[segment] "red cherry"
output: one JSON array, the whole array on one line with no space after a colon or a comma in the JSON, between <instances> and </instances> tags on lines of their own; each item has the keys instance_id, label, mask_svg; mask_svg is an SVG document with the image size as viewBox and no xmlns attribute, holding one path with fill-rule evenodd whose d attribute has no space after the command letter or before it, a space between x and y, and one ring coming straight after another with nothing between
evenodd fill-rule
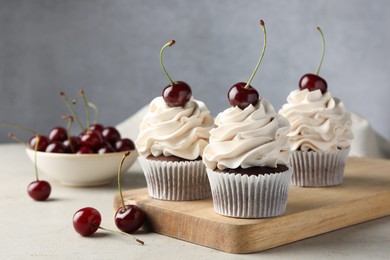
<instances>
[{"instance_id":1,"label":"red cherry","mask_svg":"<svg viewBox=\"0 0 390 260\"><path fill-rule=\"evenodd\" d=\"M125 205L125 209L122 208L124 207L120 207L117 211L115 215L115 223L118 228L119 229L124 232L128 233L132 233L136 231L143 225L145 218L145 214L143 210L137 206L135 205Z\"/></svg>"},{"instance_id":2,"label":"red cherry","mask_svg":"<svg viewBox=\"0 0 390 260\"><path fill-rule=\"evenodd\" d=\"M44 152L49 144L49 140L48 137L40 135L39 137L39 141L37 149L37 151L41 151ZM36 141L37 141L37 137L36 135L32 137L31 137L29 141L29 145L31 149L35 149Z\"/></svg>"},{"instance_id":3,"label":"red cherry","mask_svg":"<svg viewBox=\"0 0 390 260\"><path fill-rule=\"evenodd\" d=\"M61 127L55 127L49 132L49 136L48 136L50 141L58 141L62 142L66 140L67 138L67 130L65 128Z\"/></svg>"},{"instance_id":4,"label":"red cherry","mask_svg":"<svg viewBox=\"0 0 390 260\"><path fill-rule=\"evenodd\" d=\"M81 146L76 153L77 154L90 154L95 152L88 146Z\"/></svg>"},{"instance_id":5,"label":"red cherry","mask_svg":"<svg viewBox=\"0 0 390 260\"><path fill-rule=\"evenodd\" d=\"M111 153L115 152L115 150L109 142L105 141L104 142L98 150L98 152L96 153L101 154Z\"/></svg>"},{"instance_id":6,"label":"red cherry","mask_svg":"<svg viewBox=\"0 0 390 260\"><path fill-rule=\"evenodd\" d=\"M74 214L73 219L73 226L77 233L78 232L80 235L85 236L89 236L95 233L100 226L101 222L101 215L97 209L90 207L86 207L79 210Z\"/></svg>"},{"instance_id":7,"label":"red cherry","mask_svg":"<svg viewBox=\"0 0 390 260\"><path fill-rule=\"evenodd\" d=\"M96 131L102 134L103 130L104 130L104 126L101 124L94 124L90 125L88 129L91 130Z\"/></svg>"},{"instance_id":8,"label":"red cherry","mask_svg":"<svg viewBox=\"0 0 390 260\"><path fill-rule=\"evenodd\" d=\"M103 139L113 145L119 140L120 140L121 136L118 130L114 127L106 127L102 132Z\"/></svg>"},{"instance_id":9,"label":"red cherry","mask_svg":"<svg viewBox=\"0 0 390 260\"><path fill-rule=\"evenodd\" d=\"M242 109L244 109L251 104L254 106L258 103L259 99L259 94L255 88L254 88L250 85L246 88L245 89L246 83L242 82L238 82L240 83L237 83L231 87L228 93L228 99L231 106L237 106Z\"/></svg>"},{"instance_id":10,"label":"red cherry","mask_svg":"<svg viewBox=\"0 0 390 260\"><path fill-rule=\"evenodd\" d=\"M190 86L186 83L182 81L176 81L169 85L164 88L162 92L162 95L164 99L168 106L175 107L180 107L178 106L184 107L186 103L191 99L192 93Z\"/></svg>"},{"instance_id":11,"label":"red cherry","mask_svg":"<svg viewBox=\"0 0 390 260\"><path fill-rule=\"evenodd\" d=\"M266 47L266 31L264 21L260 19L260 24L263 30L264 38L264 42L262 51L258 61L254 70L252 74L247 83L241 82L237 83L230 88L227 96L229 102L231 106L237 106L241 109L245 109L247 107L251 104L254 106L259 102L259 94L256 89L255 89L250 85L259 67L264 55Z\"/></svg>"},{"instance_id":12,"label":"red cherry","mask_svg":"<svg viewBox=\"0 0 390 260\"><path fill-rule=\"evenodd\" d=\"M300 90L307 89L310 91L320 90L323 95L327 90L327 83L324 79L319 76L318 77L323 60L325 52L325 41L324 36L320 27L316 27L319 32L321 36L322 42L322 50L320 62L317 68L316 73L317 74L307 74L303 75L299 82L299 86Z\"/></svg>"},{"instance_id":13,"label":"red cherry","mask_svg":"<svg viewBox=\"0 0 390 260\"><path fill-rule=\"evenodd\" d=\"M47 147L45 151L45 152L52 153L64 153L66 152L63 144L61 144L63 143L58 141L54 141L50 143Z\"/></svg>"},{"instance_id":14,"label":"red cherry","mask_svg":"<svg viewBox=\"0 0 390 260\"><path fill-rule=\"evenodd\" d=\"M102 143L103 143L103 139L100 133L96 131L92 131L88 130L87 131L82 133L79 137L80 137L81 145L84 146L88 146L92 149L95 150L99 149Z\"/></svg>"},{"instance_id":15,"label":"red cherry","mask_svg":"<svg viewBox=\"0 0 390 260\"><path fill-rule=\"evenodd\" d=\"M182 81L178 81L174 82L173 81L167 72L163 63L162 56L162 55L164 51L168 46L172 46L175 42L176 41L172 40L171 41L165 44L160 51L160 64L162 68L170 83L170 84L165 87L162 92L162 96L167 105L173 107L180 107L178 106L184 107L186 103L191 99L192 93L190 86L186 83Z\"/></svg>"},{"instance_id":16,"label":"red cherry","mask_svg":"<svg viewBox=\"0 0 390 260\"><path fill-rule=\"evenodd\" d=\"M136 149L134 144L133 141L127 138L123 138L116 142L115 147L116 151L121 152L132 150Z\"/></svg>"},{"instance_id":17,"label":"red cherry","mask_svg":"<svg viewBox=\"0 0 390 260\"><path fill-rule=\"evenodd\" d=\"M63 144L64 148L67 153L74 153L79 150L80 146L81 148L81 143L79 137L73 136L63 142Z\"/></svg>"},{"instance_id":18,"label":"red cherry","mask_svg":"<svg viewBox=\"0 0 390 260\"><path fill-rule=\"evenodd\" d=\"M42 201L46 200L49 196L51 192L51 188L50 184L46 181L41 180L38 180L31 182L28 186L27 190L30 197L37 201Z\"/></svg>"},{"instance_id":19,"label":"red cherry","mask_svg":"<svg viewBox=\"0 0 390 260\"><path fill-rule=\"evenodd\" d=\"M321 90L322 94L323 93L327 92L327 83L324 79L317 75L313 74L306 74L300 79L299 84L299 86L300 90L307 89L310 91Z\"/></svg>"}]
</instances>

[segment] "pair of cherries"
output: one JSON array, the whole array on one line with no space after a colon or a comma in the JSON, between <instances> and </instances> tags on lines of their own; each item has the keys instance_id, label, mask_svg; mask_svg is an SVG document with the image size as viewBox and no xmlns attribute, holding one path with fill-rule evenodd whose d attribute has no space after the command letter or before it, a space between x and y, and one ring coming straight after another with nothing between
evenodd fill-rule
<instances>
[{"instance_id":1,"label":"pair of cherries","mask_svg":"<svg viewBox=\"0 0 390 260\"><path fill-rule=\"evenodd\" d=\"M242 109L244 109L251 104L255 106L259 100L259 95L256 89L251 86L250 84L259 66L264 55L266 44L266 32L264 22L260 19L260 24L262 27L264 35L264 43L262 52L255 69L248 82L248 83L241 82L237 83L231 87L228 93L228 97L229 103L233 106L237 106ZM325 43L323 34L320 28L318 26L317 29L320 32L322 40L322 51L320 63L317 69L316 75L311 73L303 75L299 82L299 89L302 90L307 89L310 91L320 90L324 94L327 90L327 84L325 80L319 76L318 76L323 59L325 50Z\"/></svg>"},{"instance_id":2,"label":"pair of cherries","mask_svg":"<svg viewBox=\"0 0 390 260\"><path fill-rule=\"evenodd\" d=\"M143 210L136 205L126 205L124 202L121 185L120 177L124 160L131 153L128 150L123 156L118 169L118 187L121 200L121 207L117 210L114 218L116 226L121 231L111 230L100 226L102 218L100 213L97 209L90 207L81 208L74 214L73 219L73 226L76 232L83 236L90 236L96 232L99 229L115 232L131 236L135 240L140 244L144 244L143 241L130 235L132 233L136 231L144 224L145 218L145 214Z\"/></svg>"},{"instance_id":3,"label":"pair of cherries","mask_svg":"<svg viewBox=\"0 0 390 260\"><path fill-rule=\"evenodd\" d=\"M241 109L246 109L251 103L254 107L258 102L260 97L258 91L250 85L257 71L265 53L266 45L266 31L264 21L260 19L260 24L263 30L264 40L263 49L255 69L247 83L241 82L235 84L228 90L228 100L231 106L237 106ZM173 82L172 80L166 71L162 61L162 54L166 47L171 46L176 42L173 40L163 46L160 52L160 63L163 70L170 82L170 84L163 89L162 95L167 105L172 107L185 106L192 94L191 89L187 83L180 81ZM323 60L325 48L325 43L323 34L320 28L318 26L317 29L320 32L322 40L322 53L320 63L315 74L311 74L311 73L303 75L299 82L299 86L300 90L307 89L310 91L320 90L324 94L327 90L327 84L325 80L318 75Z\"/></svg>"}]
</instances>

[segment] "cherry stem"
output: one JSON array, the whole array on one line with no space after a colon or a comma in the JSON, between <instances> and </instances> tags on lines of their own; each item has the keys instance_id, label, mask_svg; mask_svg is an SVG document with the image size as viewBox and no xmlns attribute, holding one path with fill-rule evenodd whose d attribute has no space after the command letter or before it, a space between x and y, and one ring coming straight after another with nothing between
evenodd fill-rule
<instances>
[{"instance_id":1,"label":"cherry stem","mask_svg":"<svg viewBox=\"0 0 390 260\"><path fill-rule=\"evenodd\" d=\"M87 98L86 100L86 96L85 93L83 89L80 90L80 95L82 96L85 110L86 118L86 129L88 129L90 125L90 113Z\"/></svg>"},{"instance_id":2,"label":"cherry stem","mask_svg":"<svg viewBox=\"0 0 390 260\"><path fill-rule=\"evenodd\" d=\"M38 176L37 160L37 156L38 146L40 139L40 137L37 133L36 137L36 141L34 149L34 165L35 169L36 181L39 181Z\"/></svg>"},{"instance_id":3,"label":"cherry stem","mask_svg":"<svg viewBox=\"0 0 390 260\"><path fill-rule=\"evenodd\" d=\"M167 72L163 63L162 56L165 49L169 46L171 46L175 44L175 42L176 41L172 40L171 41L165 44L162 48L160 52L159 59L160 57L160 64L165 74L170 82L171 85L173 85L173 81Z\"/></svg>"},{"instance_id":4,"label":"cherry stem","mask_svg":"<svg viewBox=\"0 0 390 260\"><path fill-rule=\"evenodd\" d=\"M11 139L16 141L26 146L27 148L28 146L28 144L22 140L22 139L18 137L14 134L12 133L8 133L8 137Z\"/></svg>"},{"instance_id":5,"label":"cherry stem","mask_svg":"<svg viewBox=\"0 0 390 260\"><path fill-rule=\"evenodd\" d=\"M137 242L143 245L144 245L144 241L143 241L132 235L118 230L116 230L105 228L100 226L99 229L101 229L105 231L115 232L120 234L128 236L135 240Z\"/></svg>"},{"instance_id":6,"label":"cherry stem","mask_svg":"<svg viewBox=\"0 0 390 260\"><path fill-rule=\"evenodd\" d=\"M7 127L11 127L19 129L30 133L34 135L38 134L37 133L36 131L30 129L16 124L8 123L0 123L0 126Z\"/></svg>"},{"instance_id":7,"label":"cherry stem","mask_svg":"<svg viewBox=\"0 0 390 260\"><path fill-rule=\"evenodd\" d=\"M118 187L120 195L122 206L123 209L125 209L125 205L122 192L120 177L121 176L121 172L124 161L126 158L130 153L130 151L127 151L123 156L120 163L118 170Z\"/></svg>"},{"instance_id":8,"label":"cherry stem","mask_svg":"<svg viewBox=\"0 0 390 260\"><path fill-rule=\"evenodd\" d=\"M68 120L67 129L67 137L71 151L74 153L75 151L72 145L71 138L71 134L70 132L71 126L74 120L72 116L70 115L64 115L61 117L65 120Z\"/></svg>"},{"instance_id":9,"label":"cherry stem","mask_svg":"<svg viewBox=\"0 0 390 260\"><path fill-rule=\"evenodd\" d=\"M265 25L263 20L260 20L260 24L262 28L264 36L263 47L261 54L254 71L253 72L247 83L244 87L244 88L248 89L257 71L264 56L265 51L266 47L267 38L266 35L266 30Z\"/></svg>"},{"instance_id":10,"label":"cherry stem","mask_svg":"<svg viewBox=\"0 0 390 260\"><path fill-rule=\"evenodd\" d=\"M322 49L320 62L318 66L316 71L316 75L318 75L322 64L325 52L325 41L323 33L320 27L317 27L317 29L319 32L321 36L322 42Z\"/></svg>"},{"instance_id":11,"label":"cherry stem","mask_svg":"<svg viewBox=\"0 0 390 260\"><path fill-rule=\"evenodd\" d=\"M60 92L60 96L62 97L69 109L72 115L82 130L84 130L85 129L76 113L75 112L67 97L64 92Z\"/></svg>"},{"instance_id":12,"label":"cherry stem","mask_svg":"<svg viewBox=\"0 0 390 260\"><path fill-rule=\"evenodd\" d=\"M97 107L94 103L90 102L88 102L88 107L92 108L94 112L94 115L93 124L96 124L98 120L99 112L98 108Z\"/></svg>"}]
</instances>

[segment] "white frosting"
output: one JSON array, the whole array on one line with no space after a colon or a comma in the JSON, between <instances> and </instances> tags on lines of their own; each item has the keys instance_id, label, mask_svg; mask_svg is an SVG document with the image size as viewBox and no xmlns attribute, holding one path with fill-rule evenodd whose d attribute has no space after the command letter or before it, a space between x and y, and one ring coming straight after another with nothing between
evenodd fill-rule
<instances>
[{"instance_id":1,"label":"white frosting","mask_svg":"<svg viewBox=\"0 0 390 260\"><path fill-rule=\"evenodd\" d=\"M315 151L330 152L340 149L344 149L349 147L352 139L351 124L352 124L349 112L346 111L343 103L338 98L333 98L329 91L322 94L320 90L312 91L304 90L292 90L287 99L288 103L280 109L279 113L285 116L289 121L291 125L289 136L289 141L291 150L295 150L299 149L305 151L310 149Z\"/></svg>"},{"instance_id":2,"label":"white frosting","mask_svg":"<svg viewBox=\"0 0 390 260\"><path fill-rule=\"evenodd\" d=\"M289 123L287 119L276 113L272 105L266 99L262 98L256 106L250 105L243 110L237 107L231 107L220 113L215 120L217 127L210 131L210 140L203 154L203 161L208 168L213 170L216 168L222 170L226 168L234 169L239 167L246 168L258 166L264 166L275 167L279 164L287 165L289 161L290 151L288 144L287 134L289 130Z\"/></svg>"},{"instance_id":3,"label":"white frosting","mask_svg":"<svg viewBox=\"0 0 390 260\"><path fill-rule=\"evenodd\" d=\"M171 107L167 105L162 97L156 97L150 104L148 111L140 125L140 132L135 142L137 148L140 155L145 157L150 155L157 156L169 156L173 155L188 160L193 160L202 157L203 151L208 142L210 129L214 126L214 121L209 111L203 102L191 98L184 107Z\"/></svg>"}]
</instances>

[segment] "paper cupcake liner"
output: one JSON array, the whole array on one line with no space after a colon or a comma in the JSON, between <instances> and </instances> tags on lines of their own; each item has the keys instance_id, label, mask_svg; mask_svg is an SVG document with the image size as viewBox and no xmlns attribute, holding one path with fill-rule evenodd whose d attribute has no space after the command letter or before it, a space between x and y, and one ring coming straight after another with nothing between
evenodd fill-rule
<instances>
[{"instance_id":1,"label":"paper cupcake liner","mask_svg":"<svg viewBox=\"0 0 390 260\"><path fill-rule=\"evenodd\" d=\"M214 208L215 212L221 215L240 218L264 218L278 216L284 213L286 209L289 185L291 181L292 171L290 167L287 171L279 173L275 173L255 176L254 174L250 176L232 173L228 173L216 172L207 168L207 171L211 187Z\"/></svg>"},{"instance_id":2,"label":"paper cupcake liner","mask_svg":"<svg viewBox=\"0 0 390 260\"><path fill-rule=\"evenodd\" d=\"M182 161L178 162L166 161L149 160L141 156L138 158L144 173L147 184L149 196L156 199L177 201L194 200L204 199L211 196L211 191L205 167L201 160L193 161Z\"/></svg>"},{"instance_id":3,"label":"paper cupcake liner","mask_svg":"<svg viewBox=\"0 0 390 260\"><path fill-rule=\"evenodd\" d=\"M330 153L328 153L309 151L310 152L302 151L293 151L290 162L293 168L294 172L292 179L292 184L297 186L308 187L316 187L333 186L341 184L343 181L345 163L349 152L349 148Z\"/></svg>"}]
</instances>

